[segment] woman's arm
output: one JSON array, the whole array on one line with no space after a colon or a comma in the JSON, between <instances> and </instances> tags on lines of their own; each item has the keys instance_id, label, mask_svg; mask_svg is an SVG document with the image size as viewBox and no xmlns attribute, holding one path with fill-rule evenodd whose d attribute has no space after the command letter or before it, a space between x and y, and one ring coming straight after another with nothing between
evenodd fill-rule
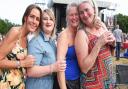
<instances>
[{"instance_id":1,"label":"woman's arm","mask_svg":"<svg viewBox=\"0 0 128 89\"><path fill-rule=\"evenodd\" d=\"M63 61L58 61L53 64L48 65L44 66L34 65L33 67L27 68L27 76L32 77L42 77L43 76L52 74L54 72L64 72L66 67L65 62Z\"/></svg>"},{"instance_id":2,"label":"woman's arm","mask_svg":"<svg viewBox=\"0 0 128 89\"><path fill-rule=\"evenodd\" d=\"M33 67L29 68L27 68L27 76L32 77L41 77L47 75L52 74L52 72L64 71L66 66L64 61L58 61L52 64L47 65L43 66L40 65L41 60L43 59L43 55L39 45L36 40L36 39L32 40L31 40L28 45L28 52L29 54L34 56L35 58L36 63L35 64Z\"/></svg>"},{"instance_id":3,"label":"woman's arm","mask_svg":"<svg viewBox=\"0 0 128 89\"><path fill-rule=\"evenodd\" d=\"M88 45L89 41L87 36L85 32L83 30L79 30L76 35L75 42L75 47L78 60L78 62L80 66L82 72L87 73L90 68L92 67L95 62L97 55L99 51L98 52L99 48L98 47L94 49L96 51L92 51L89 55L88 51L89 49L88 50Z\"/></svg>"},{"instance_id":4,"label":"woman's arm","mask_svg":"<svg viewBox=\"0 0 128 89\"><path fill-rule=\"evenodd\" d=\"M51 65L43 66L34 65L33 67L29 68L27 68L27 76L32 77L40 77L50 74L52 74L53 71L52 70Z\"/></svg>"},{"instance_id":5,"label":"woman's arm","mask_svg":"<svg viewBox=\"0 0 128 89\"><path fill-rule=\"evenodd\" d=\"M13 48L18 37L19 32L16 28L15 30L15 27L11 28L10 30L7 34L5 38L1 44L0 47L0 68L16 68L17 66L17 65L16 61L12 61L8 60L6 56L7 56L7 55Z\"/></svg>"},{"instance_id":6,"label":"woman's arm","mask_svg":"<svg viewBox=\"0 0 128 89\"><path fill-rule=\"evenodd\" d=\"M19 33L19 27L12 27L8 33L7 34L5 38L0 46L0 68L12 68L25 67L29 67L33 66L34 60L33 58L29 56L25 57L25 59L17 61L8 60L6 56L7 56L8 53L9 55L9 51L10 53L16 44L16 42L18 39L20 31Z\"/></svg>"},{"instance_id":7,"label":"woman's arm","mask_svg":"<svg viewBox=\"0 0 128 89\"><path fill-rule=\"evenodd\" d=\"M57 60L65 60L66 55L68 48L68 41L67 30L64 30L60 35L57 41ZM61 89L67 89L66 87L66 83L65 79L66 81L65 76L65 72L58 72L57 76L58 78L59 84Z\"/></svg>"},{"instance_id":8,"label":"woman's arm","mask_svg":"<svg viewBox=\"0 0 128 89\"><path fill-rule=\"evenodd\" d=\"M107 39L107 38L109 34L106 32L99 38L92 50L90 54L88 52L89 48L88 47L88 42L89 44L88 38L86 34L83 30L79 30L76 35L75 41L75 45L76 53L78 58L78 62L80 66L82 72L87 73L90 69L91 68L92 68L95 62L101 47L107 43L110 41Z\"/></svg>"}]
</instances>

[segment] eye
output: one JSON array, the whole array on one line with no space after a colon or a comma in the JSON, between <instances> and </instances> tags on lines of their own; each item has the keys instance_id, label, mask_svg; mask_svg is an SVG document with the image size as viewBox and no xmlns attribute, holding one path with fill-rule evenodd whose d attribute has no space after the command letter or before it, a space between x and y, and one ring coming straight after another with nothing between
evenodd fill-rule
<instances>
[{"instance_id":1,"label":"eye","mask_svg":"<svg viewBox=\"0 0 128 89\"><path fill-rule=\"evenodd\" d=\"M43 16L43 20L49 20L53 21L53 19L52 18L44 17Z\"/></svg>"},{"instance_id":2,"label":"eye","mask_svg":"<svg viewBox=\"0 0 128 89\"><path fill-rule=\"evenodd\" d=\"M37 19L35 20L40 21L40 18L38 17L35 18Z\"/></svg>"},{"instance_id":3,"label":"eye","mask_svg":"<svg viewBox=\"0 0 128 89\"><path fill-rule=\"evenodd\" d=\"M44 17L43 16L43 20L48 20L48 18Z\"/></svg>"},{"instance_id":4,"label":"eye","mask_svg":"<svg viewBox=\"0 0 128 89\"><path fill-rule=\"evenodd\" d=\"M87 12L90 10L87 8L85 9L83 10Z\"/></svg>"},{"instance_id":5,"label":"eye","mask_svg":"<svg viewBox=\"0 0 128 89\"><path fill-rule=\"evenodd\" d=\"M34 15L29 15L29 17L34 19Z\"/></svg>"},{"instance_id":6,"label":"eye","mask_svg":"<svg viewBox=\"0 0 128 89\"><path fill-rule=\"evenodd\" d=\"M52 20L54 19L50 18L51 21L54 21Z\"/></svg>"},{"instance_id":7,"label":"eye","mask_svg":"<svg viewBox=\"0 0 128 89\"><path fill-rule=\"evenodd\" d=\"M89 10L90 9L86 8L85 9L79 12L79 14L83 14L89 12Z\"/></svg>"},{"instance_id":8,"label":"eye","mask_svg":"<svg viewBox=\"0 0 128 89\"><path fill-rule=\"evenodd\" d=\"M40 18L34 15L31 15L30 13L29 17L33 19L37 19L35 20L40 21Z\"/></svg>"},{"instance_id":9,"label":"eye","mask_svg":"<svg viewBox=\"0 0 128 89\"><path fill-rule=\"evenodd\" d=\"M79 13L80 15L85 13L83 12L85 11L80 11Z\"/></svg>"}]
</instances>

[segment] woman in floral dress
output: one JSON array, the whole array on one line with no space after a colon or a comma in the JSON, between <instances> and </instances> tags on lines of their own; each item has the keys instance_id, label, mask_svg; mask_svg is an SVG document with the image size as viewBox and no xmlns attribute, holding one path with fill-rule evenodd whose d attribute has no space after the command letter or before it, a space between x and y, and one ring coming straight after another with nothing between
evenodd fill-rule
<instances>
[{"instance_id":1,"label":"woman in floral dress","mask_svg":"<svg viewBox=\"0 0 128 89\"><path fill-rule=\"evenodd\" d=\"M41 8L33 4L32 4L28 6L23 16L22 22L22 26L16 27L12 27L8 33L7 34L5 38L2 42L0 46L0 89L25 89L24 79L25 73L25 68L28 68L33 66L35 58L31 55L27 55L27 48L26 50L27 44L27 35L29 32L33 32L37 31L38 27L42 26L41 25L41 19L42 13Z\"/></svg>"}]
</instances>

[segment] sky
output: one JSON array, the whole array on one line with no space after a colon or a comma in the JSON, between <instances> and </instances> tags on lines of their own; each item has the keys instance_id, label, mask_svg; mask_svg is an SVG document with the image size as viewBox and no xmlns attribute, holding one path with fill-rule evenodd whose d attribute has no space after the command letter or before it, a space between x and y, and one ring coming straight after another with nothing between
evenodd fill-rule
<instances>
[{"instance_id":1,"label":"sky","mask_svg":"<svg viewBox=\"0 0 128 89\"><path fill-rule=\"evenodd\" d=\"M8 19L9 21L13 23L20 24L22 23L22 17L26 8L29 4L32 4L36 2L36 0L1 0L0 3L0 18L3 19Z\"/></svg>"},{"instance_id":2,"label":"sky","mask_svg":"<svg viewBox=\"0 0 128 89\"><path fill-rule=\"evenodd\" d=\"M116 12L117 13L121 13L128 16L128 0L111 0L112 2L117 3Z\"/></svg>"},{"instance_id":3,"label":"sky","mask_svg":"<svg viewBox=\"0 0 128 89\"><path fill-rule=\"evenodd\" d=\"M0 5L0 18L3 19L7 19L11 22L17 24L21 24L23 14L25 10L28 5L36 2L38 0L1 0ZM106 0L104 1L108 1L112 2L117 3L116 13L121 13L125 15L128 15L128 7L127 3L128 5L128 0Z\"/></svg>"}]
</instances>

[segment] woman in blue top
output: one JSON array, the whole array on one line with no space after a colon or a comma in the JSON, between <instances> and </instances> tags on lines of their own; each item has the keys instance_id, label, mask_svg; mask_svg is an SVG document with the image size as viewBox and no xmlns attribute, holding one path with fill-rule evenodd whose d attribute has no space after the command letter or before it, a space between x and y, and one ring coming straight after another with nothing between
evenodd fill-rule
<instances>
[{"instance_id":1,"label":"woman in blue top","mask_svg":"<svg viewBox=\"0 0 128 89\"><path fill-rule=\"evenodd\" d=\"M34 56L35 56L36 62L36 63L32 68L28 68L27 70L27 74L28 76L26 80L26 89L53 89L53 79L54 77L53 72L64 71L65 71L66 65L65 61L57 61L56 63L56 49L55 40L53 39L55 35L55 19L54 15L52 11L48 9L47 9L43 11L42 24L42 28L38 35L29 42L28 47L28 53Z\"/></svg>"},{"instance_id":2,"label":"woman in blue top","mask_svg":"<svg viewBox=\"0 0 128 89\"><path fill-rule=\"evenodd\" d=\"M80 87L80 83L79 79L80 75L80 70L78 64L76 55L74 45L74 41L77 30L77 28L79 24L79 15L77 9L77 5L76 3L72 3L67 6L66 15L67 25L66 29L61 32L58 38L57 43L57 60L66 60L66 63L67 65L65 73L63 72L59 72L58 74L59 84L61 89L79 89Z\"/></svg>"}]
</instances>

